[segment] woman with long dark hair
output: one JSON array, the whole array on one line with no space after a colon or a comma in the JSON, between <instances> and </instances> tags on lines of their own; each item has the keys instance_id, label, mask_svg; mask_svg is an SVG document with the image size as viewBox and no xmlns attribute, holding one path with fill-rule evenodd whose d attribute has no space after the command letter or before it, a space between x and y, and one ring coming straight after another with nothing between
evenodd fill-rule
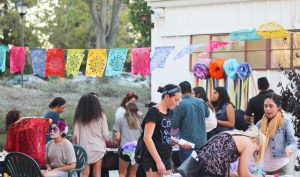
<instances>
[{"instance_id":1,"label":"woman with long dark hair","mask_svg":"<svg viewBox=\"0 0 300 177\"><path fill-rule=\"evenodd\" d=\"M74 117L74 140L73 138L74 143L78 144L84 147L87 152L88 156L88 164L83 173L83 177L88 177L90 172L90 166L93 165L93 176L101 176L102 159L106 153L106 149L105 140L108 140L108 128L106 116L103 112L101 105L99 101L93 94L88 94L81 97L78 103Z\"/></svg>"},{"instance_id":2,"label":"woman with long dark hair","mask_svg":"<svg viewBox=\"0 0 300 177\"><path fill-rule=\"evenodd\" d=\"M220 132L231 130L234 128L235 124L235 109L233 104L231 103L230 98L227 91L224 87L216 87L213 92L213 97L212 104L214 107L216 113L217 123L217 131Z\"/></svg>"}]
</instances>

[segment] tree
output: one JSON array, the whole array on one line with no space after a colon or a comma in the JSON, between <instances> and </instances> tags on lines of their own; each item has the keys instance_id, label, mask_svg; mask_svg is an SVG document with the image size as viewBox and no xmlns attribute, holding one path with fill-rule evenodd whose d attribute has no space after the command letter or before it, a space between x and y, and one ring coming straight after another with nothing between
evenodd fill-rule
<instances>
[{"instance_id":1,"label":"tree","mask_svg":"<svg viewBox=\"0 0 300 177\"><path fill-rule=\"evenodd\" d=\"M84 49L90 48L94 46L95 33L93 31L93 26L92 19L89 13L89 7L85 1L79 0L60 0L58 5L54 9L54 13L55 17L53 21L49 22L50 28L48 32L49 34L49 41L54 47L61 48L86 48Z\"/></svg>"},{"instance_id":2,"label":"tree","mask_svg":"<svg viewBox=\"0 0 300 177\"><path fill-rule=\"evenodd\" d=\"M119 27L120 21L120 15L124 5L121 0L102 0L101 3L96 0L89 0L90 13L91 13L95 25L96 39L96 48L110 48L115 45L114 44Z\"/></svg>"},{"instance_id":3,"label":"tree","mask_svg":"<svg viewBox=\"0 0 300 177\"><path fill-rule=\"evenodd\" d=\"M279 88L281 85L281 94L283 98L283 102L282 105L284 111L291 114L295 119L293 121L295 132L296 137L300 138L300 74L294 69L290 70L286 70L282 67L280 67L280 71L288 78L289 82L287 86L283 87L281 83L278 84ZM297 159L298 163L295 167L295 171L300 171L300 159L298 156ZM298 148L300 144L300 141L298 141Z\"/></svg>"},{"instance_id":4,"label":"tree","mask_svg":"<svg viewBox=\"0 0 300 177\"><path fill-rule=\"evenodd\" d=\"M128 3L130 2L127 0L127 4L129 5L130 10L129 15L129 19L133 26L135 31L138 33L140 33L140 37L138 38L137 39L137 45L140 47L149 47L151 44L151 27L152 29L151 16L152 12L150 8L144 0L136 0L132 3Z\"/></svg>"}]
</instances>

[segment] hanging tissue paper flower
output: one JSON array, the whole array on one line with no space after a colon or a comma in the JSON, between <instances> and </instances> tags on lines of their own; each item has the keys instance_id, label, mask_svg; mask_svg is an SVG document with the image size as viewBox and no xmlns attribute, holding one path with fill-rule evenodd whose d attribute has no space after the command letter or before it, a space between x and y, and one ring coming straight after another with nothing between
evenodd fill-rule
<instances>
[{"instance_id":1,"label":"hanging tissue paper flower","mask_svg":"<svg viewBox=\"0 0 300 177\"><path fill-rule=\"evenodd\" d=\"M238 67L237 72L237 77L242 80L244 80L248 78L250 76L251 72L251 67L249 63L245 62L241 62Z\"/></svg>"},{"instance_id":2,"label":"hanging tissue paper flower","mask_svg":"<svg viewBox=\"0 0 300 177\"><path fill-rule=\"evenodd\" d=\"M236 73L239 65L236 59L232 58L229 59L225 61L223 66L226 74L227 76L228 77L234 79L236 78Z\"/></svg>"},{"instance_id":3,"label":"hanging tissue paper flower","mask_svg":"<svg viewBox=\"0 0 300 177\"><path fill-rule=\"evenodd\" d=\"M130 142L129 142L125 144L122 146L123 152L121 152L125 155L128 155L130 157L131 161L131 163L132 165L136 163L134 158L136 146L137 146L137 141L132 141Z\"/></svg>"},{"instance_id":4,"label":"hanging tissue paper flower","mask_svg":"<svg viewBox=\"0 0 300 177\"><path fill-rule=\"evenodd\" d=\"M211 61L211 59L207 58L203 59L201 59L195 64L193 69L194 73L194 76L199 79L205 79L209 78L209 73L208 66Z\"/></svg>"},{"instance_id":5,"label":"hanging tissue paper flower","mask_svg":"<svg viewBox=\"0 0 300 177\"><path fill-rule=\"evenodd\" d=\"M216 59L209 64L209 70L210 76L219 80L220 79L222 79L226 77L226 76L223 66L225 61L226 60L222 58L218 58Z\"/></svg>"}]
</instances>

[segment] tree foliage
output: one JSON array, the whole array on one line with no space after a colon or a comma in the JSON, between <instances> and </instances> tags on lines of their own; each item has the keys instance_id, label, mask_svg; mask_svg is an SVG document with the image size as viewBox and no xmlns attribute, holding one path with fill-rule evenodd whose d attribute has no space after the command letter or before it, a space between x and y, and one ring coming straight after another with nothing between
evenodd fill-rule
<instances>
[{"instance_id":1,"label":"tree foliage","mask_svg":"<svg viewBox=\"0 0 300 177\"><path fill-rule=\"evenodd\" d=\"M280 67L280 71L286 76L289 81L288 86L287 84L284 88L280 82L278 86L281 86L281 94L283 98L283 101L282 106L284 111L291 114L295 119L293 121L296 136L299 140L300 136L300 74L294 69L290 70L286 70L282 67ZM298 156L297 159L298 163L295 167L295 171L300 171L300 159ZM300 145L300 141L298 141L298 148Z\"/></svg>"},{"instance_id":2,"label":"tree foliage","mask_svg":"<svg viewBox=\"0 0 300 177\"><path fill-rule=\"evenodd\" d=\"M127 0L126 1L126 2L128 5L130 10L129 13L129 19L133 26L135 31L141 34L139 38L137 38L137 42L138 46L149 47L151 44L151 27L152 29L151 16L152 12L150 8L144 0L136 0L132 3L128 3L130 2Z\"/></svg>"}]
</instances>

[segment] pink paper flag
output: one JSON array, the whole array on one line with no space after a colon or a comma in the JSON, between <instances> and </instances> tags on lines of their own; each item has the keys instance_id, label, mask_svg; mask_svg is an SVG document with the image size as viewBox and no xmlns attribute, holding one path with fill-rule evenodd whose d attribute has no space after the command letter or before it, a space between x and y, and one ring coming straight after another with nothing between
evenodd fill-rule
<instances>
[{"instance_id":1,"label":"pink paper flag","mask_svg":"<svg viewBox=\"0 0 300 177\"><path fill-rule=\"evenodd\" d=\"M208 47L204 50L205 51L199 54L200 56L203 55L207 54L214 51L218 48L226 45L232 42L233 41L213 41L211 40Z\"/></svg>"},{"instance_id":2,"label":"pink paper flag","mask_svg":"<svg viewBox=\"0 0 300 177\"><path fill-rule=\"evenodd\" d=\"M134 48L131 50L132 60L132 67L131 65L132 70L132 74L137 74L139 73L143 75L150 75L150 48Z\"/></svg>"},{"instance_id":3,"label":"pink paper flag","mask_svg":"<svg viewBox=\"0 0 300 177\"><path fill-rule=\"evenodd\" d=\"M10 53L10 73L23 72L24 72L24 67L26 59L26 48L24 47L17 47L15 46L11 48Z\"/></svg>"}]
</instances>

